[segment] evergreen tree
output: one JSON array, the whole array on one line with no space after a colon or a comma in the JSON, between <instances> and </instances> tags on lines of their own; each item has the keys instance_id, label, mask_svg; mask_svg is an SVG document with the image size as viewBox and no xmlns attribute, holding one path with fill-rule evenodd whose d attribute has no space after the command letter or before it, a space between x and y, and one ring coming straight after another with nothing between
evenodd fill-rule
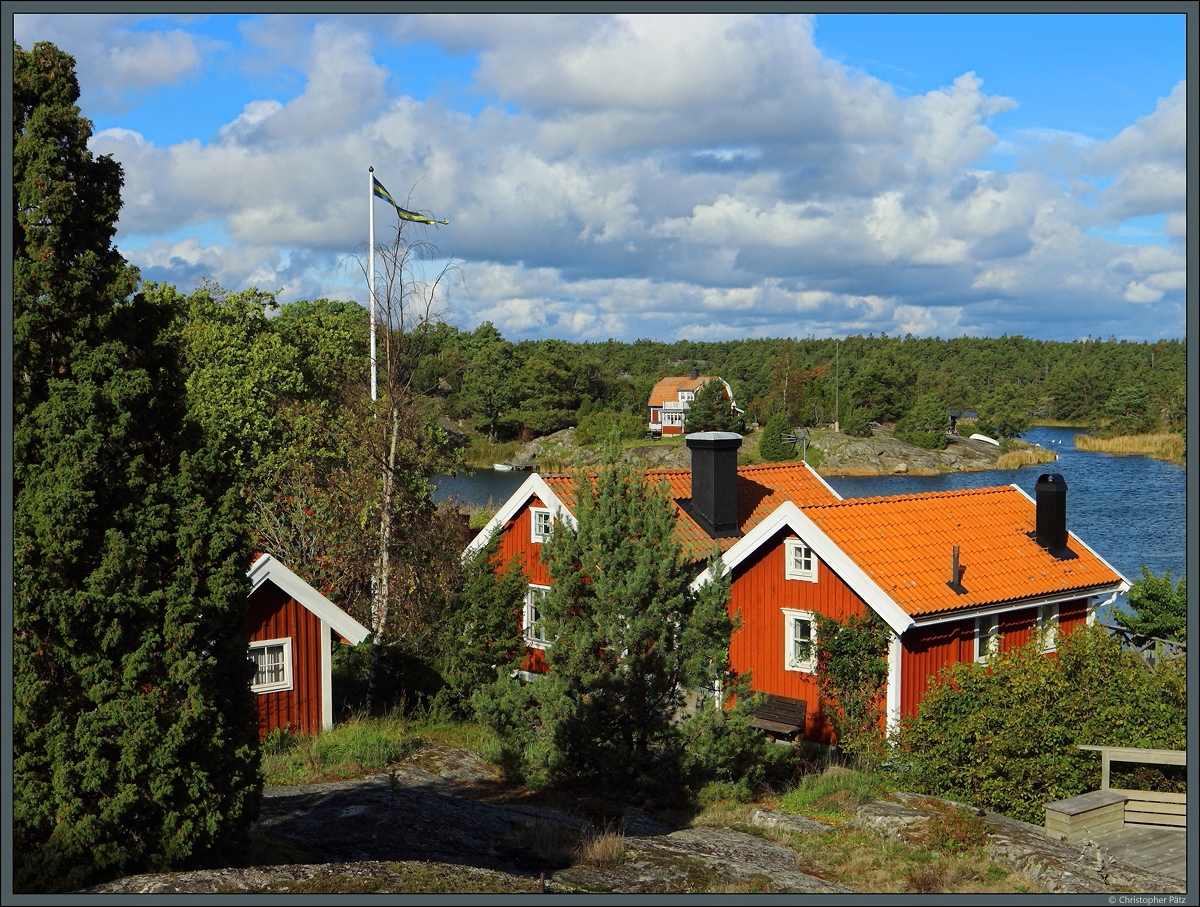
<instances>
[{"instance_id":1,"label":"evergreen tree","mask_svg":"<svg viewBox=\"0 0 1200 907\"><path fill-rule=\"evenodd\" d=\"M732 401L728 398L723 381L713 378L697 390L685 416L685 429L686 433L709 431L737 431L739 420L732 407Z\"/></svg>"},{"instance_id":2,"label":"evergreen tree","mask_svg":"<svg viewBox=\"0 0 1200 907\"><path fill-rule=\"evenodd\" d=\"M909 412L895 423L894 436L898 439L925 449L944 449L948 443L946 433L949 427L949 415L945 404L936 395L926 394L918 397Z\"/></svg>"},{"instance_id":3,"label":"evergreen tree","mask_svg":"<svg viewBox=\"0 0 1200 907\"><path fill-rule=\"evenodd\" d=\"M778 412L769 419L762 430L759 446L759 454L765 462L777 462L794 460L798 456L795 446L783 440L783 435L787 434L790 430L786 413Z\"/></svg>"},{"instance_id":4,"label":"evergreen tree","mask_svg":"<svg viewBox=\"0 0 1200 907\"><path fill-rule=\"evenodd\" d=\"M507 750L509 763L535 782L576 777L594 778L619 788L671 785L680 781L686 768L697 778L704 773L699 765L686 765L684 742L713 741L712 753L754 746L746 721L729 724L744 731L731 745L727 734L697 734L694 726L676 723L686 691L711 688L715 680L728 680L728 644L734 625L726 610L730 585L727 576L691 591L692 569L672 535L675 522L674 506L667 496L619 459L619 449L611 445L598 477L577 476L576 528L559 521L542 553L554 584L540 606L547 639L547 675L527 687L506 679L478 700L481 716L497 730ZM695 723L712 725L711 716L702 716Z\"/></svg>"},{"instance_id":5,"label":"evergreen tree","mask_svg":"<svg viewBox=\"0 0 1200 907\"><path fill-rule=\"evenodd\" d=\"M519 617L528 587L519 563L513 560L500 572L495 569L500 537L498 533L466 565L460 589L450 602L442 624L439 642L443 660L442 676L446 684L446 697L452 712L464 717L471 715L470 698L476 691L499 679L507 679L526 652Z\"/></svg>"},{"instance_id":6,"label":"evergreen tree","mask_svg":"<svg viewBox=\"0 0 1200 907\"><path fill-rule=\"evenodd\" d=\"M244 625L249 550L240 499L224 459L187 416L175 307L133 294L138 277L111 245L120 203L121 167L86 150L92 125L80 116L73 58L41 42L29 52L14 47L14 347L13 822L14 884L18 890L72 890L107 876L193 864L207 856L237 852L256 813L261 785Z\"/></svg>"}]
</instances>

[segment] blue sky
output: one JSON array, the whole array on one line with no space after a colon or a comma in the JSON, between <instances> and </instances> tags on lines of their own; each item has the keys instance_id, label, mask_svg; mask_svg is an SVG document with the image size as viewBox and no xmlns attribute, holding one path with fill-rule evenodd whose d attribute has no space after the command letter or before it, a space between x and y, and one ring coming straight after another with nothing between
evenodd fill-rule
<instances>
[{"instance_id":1,"label":"blue sky","mask_svg":"<svg viewBox=\"0 0 1200 907\"><path fill-rule=\"evenodd\" d=\"M452 223L437 230L405 227L460 263L463 275L443 299L447 320L468 329L490 320L510 339L721 339L866 333L1150 339L1185 336L1185 18L1182 14L693 16L200 15L46 14L44 4L13 19L19 45L51 40L77 57L82 110L96 125L92 149L119 159L127 177L117 244L148 280L167 281L188 292L204 277L227 287L279 289L282 301L312 297L368 298L354 255L365 244L368 164L395 196ZM377 239L395 228L395 217L381 201L375 207Z\"/></svg>"}]
</instances>

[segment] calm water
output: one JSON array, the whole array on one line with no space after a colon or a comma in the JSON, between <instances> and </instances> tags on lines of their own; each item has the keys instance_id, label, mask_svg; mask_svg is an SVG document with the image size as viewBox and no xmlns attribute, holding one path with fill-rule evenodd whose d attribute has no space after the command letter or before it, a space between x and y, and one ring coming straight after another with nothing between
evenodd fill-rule
<instances>
[{"instance_id":1,"label":"calm water","mask_svg":"<svg viewBox=\"0 0 1200 907\"><path fill-rule=\"evenodd\" d=\"M1142 564L1158 575L1170 570L1176 580L1187 575L1186 468L1143 456L1118 457L1076 450L1072 441L1077 428L1032 428L1024 438L1058 454L1058 462L1016 470L955 473L933 476L825 477L843 499L1016 484L1032 497L1038 477L1045 472L1061 472L1067 483L1067 528L1132 581L1139 578ZM530 473L481 470L439 480L437 498L455 498L469 504L500 506Z\"/></svg>"}]
</instances>

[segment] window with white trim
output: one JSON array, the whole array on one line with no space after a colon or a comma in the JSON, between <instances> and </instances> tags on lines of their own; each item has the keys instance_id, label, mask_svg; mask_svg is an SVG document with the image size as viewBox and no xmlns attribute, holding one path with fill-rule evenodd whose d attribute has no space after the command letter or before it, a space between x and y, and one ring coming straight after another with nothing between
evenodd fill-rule
<instances>
[{"instance_id":1,"label":"window with white trim","mask_svg":"<svg viewBox=\"0 0 1200 907\"><path fill-rule=\"evenodd\" d=\"M530 508L531 520L531 541L535 543L544 543L549 539L553 526L553 518L550 510L541 508Z\"/></svg>"},{"instance_id":2,"label":"window with white trim","mask_svg":"<svg viewBox=\"0 0 1200 907\"><path fill-rule=\"evenodd\" d=\"M816 673L817 655L816 651L817 635L816 615L812 612L789 609L781 609L784 617L785 633L785 670Z\"/></svg>"},{"instance_id":3,"label":"window with white trim","mask_svg":"<svg viewBox=\"0 0 1200 907\"><path fill-rule=\"evenodd\" d=\"M283 638L270 640L252 641L249 645L249 660L255 665L255 672L251 685L252 693L265 693L293 689L292 656L292 638Z\"/></svg>"},{"instance_id":4,"label":"window with white trim","mask_svg":"<svg viewBox=\"0 0 1200 907\"><path fill-rule=\"evenodd\" d=\"M1059 604L1054 604L1040 606L1038 610L1037 628L1042 652L1047 653L1055 651L1057 646L1059 623Z\"/></svg>"},{"instance_id":5,"label":"window with white trim","mask_svg":"<svg viewBox=\"0 0 1200 907\"><path fill-rule=\"evenodd\" d=\"M522 624L522 630L525 641L528 646L545 649L549 646L544 630L542 610L542 604L549 591L549 587L530 585L525 596Z\"/></svg>"},{"instance_id":6,"label":"window with white trim","mask_svg":"<svg viewBox=\"0 0 1200 907\"><path fill-rule=\"evenodd\" d=\"M789 580L798 580L812 582L817 582L817 560L811 548L798 538L785 539L785 578Z\"/></svg>"},{"instance_id":7,"label":"window with white trim","mask_svg":"<svg viewBox=\"0 0 1200 907\"><path fill-rule=\"evenodd\" d=\"M975 661L981 662L998 653L1001 639L997 614L977 618L976 622L975 645Z\"/></svg>"}]
</instances>

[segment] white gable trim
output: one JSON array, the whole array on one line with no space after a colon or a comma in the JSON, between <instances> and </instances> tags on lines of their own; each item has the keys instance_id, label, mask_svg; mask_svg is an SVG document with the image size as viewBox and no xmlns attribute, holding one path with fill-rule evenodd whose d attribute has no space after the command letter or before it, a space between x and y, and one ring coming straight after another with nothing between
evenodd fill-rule
<instances>
[{"instance_id":1,"label":"white gable trim","mask_svg":"<svg viewBox=\"0 0 1200 907\"><path fill-rule=\"evenodd\" d=\"M252 593L268 581L272 582L353 645L361 642L370 633L367 629L283 564L269 554L262 554L247 572L252 584Z\"/></svg>"},{"instance_id":2,"label":"white gable trim","mask_svg":"<svg viewBox=\"0 0 1200 907\"><path fill-rule=\"evenodd\" d=\"M496 533L509 521L535 496L541 500L544 506L554 514L555 520L563 520L574 529L577 524L574 516L545 482L539 474L535 472L516 490L466 548L463 554L464 560L472 557L485 547L492 537Z\"/></svg>"},{"instance_id":3,"label":"white gable trim","mask_svg":"<svg viewBox=\"0 0 1200 907\"><path fill-rule=\"evenodd\" d=\"M818 557L844 580L891 628L899 636L914 624L913 618L898 605L790 500L781 505L723 554L722 560L724 571L728 572L747 558L782 529L789 528L802 538ZM710 580L710 571L706 568L691 585L694 590Z\"/></svg>"},{"instance_id":4,"label":"white gable trim","mask_svg":"<svg viewBox=\"0 0 1200 907\"><path fill-rule=\"evenodd\" d=\"M829 491L835 501L840 501L844 500L836 490L806 461L802 461L803 467Z\"/></svg>"}]
</instances>

